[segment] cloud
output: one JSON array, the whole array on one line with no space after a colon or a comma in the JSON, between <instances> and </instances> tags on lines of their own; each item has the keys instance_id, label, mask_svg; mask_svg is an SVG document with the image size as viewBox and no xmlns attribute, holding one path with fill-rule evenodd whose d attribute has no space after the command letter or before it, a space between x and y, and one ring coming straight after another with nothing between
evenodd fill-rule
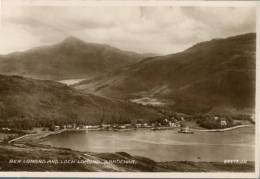
<instances>
[{"instance_id":1,"label":"cloud","mask_svg":"<svg viewBox=\"0 0 260 179\"><path fill-rule=\"evenodd\" d=\"M3 24L1 35L0 53L8 53L14 51L29 49L30 47L55 43L62 40L68 36L72 35L90 42L105 43L126 50L136 51L142 53L148 53L148 52L165 54L170 53L174 53L183 50L196 43L214 38L222 38L234 35L255 31L255 8L233 8L201 7L162 7L144 6L114 7L110 6L104 7L74 7L62 6L58 7L38 6L30 6L26 7L20 6L5 7L2 14Z\"/></svg>"},{"instance_id":2,"label":"cloud","mask_svg":"<svg viewBox=\"0 0 260 179\"><path fill-rule=\"evenodd\" d=\"M231 35L233 34L231 33L242 33L255 31L256 22L255 15L256 17L256 12L255 8L231 8L233 7L225 8L221 7L208 9L199 7L195 8L193 7L189 7L191 8L182 8L183 13L187 18L191 18L195 20L197 23L202 25L207 31L213 35L215 34L220 36Z\"/></svg>"}]
</instances>

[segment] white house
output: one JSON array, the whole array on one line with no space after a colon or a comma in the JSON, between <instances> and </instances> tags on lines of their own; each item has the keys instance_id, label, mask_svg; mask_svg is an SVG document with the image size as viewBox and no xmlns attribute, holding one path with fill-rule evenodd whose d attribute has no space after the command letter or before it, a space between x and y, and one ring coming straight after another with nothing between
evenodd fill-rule
<instances>
[{"instance_id":1,"label":"white house","mask_svg":"<svg viewBox=\"0 0 260 179\"><path fill-rule=\"evenodd\" d=\"M220 122L221 127L223 127L227 126L227 121L222 119Z\"/></svg>"},{"instance_id":2,"label":"white house","mask_svg":"<svg viewBox=\"0 0 260 179\"><path fill-rule=\"evenodd\" d=\"M213 116L215 117L212 119L217 120L220 118L218 116Z\"/></svg>"},{"instance_id":3,"label":"white house","mask_svg":"<svg viewBox=\"0 0 260 179\"><path fill-rule=\"evenodd\" d=\"M138 128L142 127L142 124L138 123L139 124L136 124L137 129Z\"/></svg>"},{"instance_id":4,"label":"white house","mask_svg":"<svg viewBox=\"0 0 260 179\"><path fill-rule=\"evenodd\" d=\"M54 127L55 132L56 130L60 130L61 127L57 125L55 126Z\"/></svg>"},{"instance_id":5,"label":"white house","mask_svg":"<svg viewBox=\"0 0 260 179\"><path fill-rule=\"evenodd\" d=\"M177 127L176 124L176 123L170 121L169 124L170 127Z\"/></svg>"},{"instance_id":6,"label":"white house","mask_svg":"<svg viewBox=\"0 0 260 179\"><path fill-rule=\"evenodd\" d=\"M2 128L3 131L10 131L12 129L8 128Z\"/></svg>"}]
</instances>

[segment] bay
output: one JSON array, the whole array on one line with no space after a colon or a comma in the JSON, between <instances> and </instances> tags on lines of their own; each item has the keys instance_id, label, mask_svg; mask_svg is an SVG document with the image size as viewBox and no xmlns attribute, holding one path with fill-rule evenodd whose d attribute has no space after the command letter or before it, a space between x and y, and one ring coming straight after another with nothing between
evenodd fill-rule
<instances>
[{"instance_id":1,"label":"bay","mask_svg":"<svg viewBox=\"0 0 260 179\"><path fill-rule=\"evenodd\" d=\"M66 131L56 135L48 136L43 143L57 147L63 147L81 151L104 153L117 152L126 152L132 155L144 156L152 159L156 161L217 161L223 162L225 160L243 160L254 161L254 127L247 127L230 131L220 132L196 132L193 134L181 134L174 130L153 131L148 129L141 129L130 131L121 132L105 131Z\"/></svg>"}]
</instances>

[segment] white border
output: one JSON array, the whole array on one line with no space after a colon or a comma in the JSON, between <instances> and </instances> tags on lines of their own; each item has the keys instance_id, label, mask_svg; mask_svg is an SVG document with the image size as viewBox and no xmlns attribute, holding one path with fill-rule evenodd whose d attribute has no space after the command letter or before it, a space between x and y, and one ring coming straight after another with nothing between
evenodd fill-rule
<instances>
[{"instance_id":1,"label":"white border","mask_svg":"<svg viewBox=\"0 0 260 179\"><path fill-rule=\"evenodd\" d=\"M19 5L26 6L209 6L228 7L226 6L235 7L242 7L249 6L254 7L260 4L259 3L258 1L209 1L197 0L189 1L183 0L185 1L177 0L178 1L170 0L1 0L5 5L9 5L9 6L13 5L15 6Z\"/></svg>"},{"instance_id":2,"label":"white border","mask_svg":"<svg viewBox=\"0 0 260 179\"><path fill-rule=\"evenodd\" d=\"M255 113L255 123L256 121L255 130L255 168L257 176L257 178L260 178L260 161L259 163L260 155L260 145L259 141L260 133L259 127L260 129L260 121L259 123L260 115L260 102L259 104L260 96L260 60L259 62L260 54L260 34L259 36L260 28L260 6L258 3L256 13L256 30L257 34L256 45L256 94Z\"/></svg>"},{"instance_id":3,"label":"white border","mask_svg":"<svg viewBox=\"0 0 260 179\"><path fill-rule=\"evenodd\" d=\"M211 172L203 173L195 172L134 172L69 172L0 172L0 177L72 177L76 178L80 177L101 178L124 178L122 177L128 178L132 177L137 178L211 178L259 178L259 150L260 152L259 144L260 126L258 120L256 120L260 118L260 105L259 101L260 97L260 75L260 64L259 60L260 54L259 55L260 47L260 37L258 34L257 37L256 69L256 116L255 147L255 172L249 173L220 172L215 173ZM260 30L260 1L182 1L160 0L0 0L2 6L197 6L220 7L257 7L257 21L256 19L257 27L257 35ZM0 12L2 7L0 6Z\"/></svg>"}]
</instances>

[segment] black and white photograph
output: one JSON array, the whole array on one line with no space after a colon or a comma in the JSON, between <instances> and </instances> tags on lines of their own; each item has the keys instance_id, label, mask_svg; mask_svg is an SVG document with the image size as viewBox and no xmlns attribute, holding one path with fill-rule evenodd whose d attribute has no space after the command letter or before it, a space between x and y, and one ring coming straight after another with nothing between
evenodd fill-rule
<instances>
[{"instance_id":1,"label":"black and white photograph","mask_svg":"<svg viewBox=\"0 0 260 179\"><path fill-rule=\"evenodd\" d=\"M32 172L48 173L63 172L70 173L65 175L81 173L81 176L102 173L108 174L116 172L142 174L148 173L155 174L194 173L204 174L215 173L225 173L227 178L236 175L245 177L256 173L259 169L257 163L257 138L256 101L257 11L257 7L249 3L245 5L225 5L218 3L208 6L204 4L199 5L195 3L180 5L172 4L164 5L134 4L130 3L86 5L60 3L55 5L45 4L28 5L8 3L6 0L2 0L0 12L0 169L0 175L7 173Z\"/></svg>"}]
</instances>

